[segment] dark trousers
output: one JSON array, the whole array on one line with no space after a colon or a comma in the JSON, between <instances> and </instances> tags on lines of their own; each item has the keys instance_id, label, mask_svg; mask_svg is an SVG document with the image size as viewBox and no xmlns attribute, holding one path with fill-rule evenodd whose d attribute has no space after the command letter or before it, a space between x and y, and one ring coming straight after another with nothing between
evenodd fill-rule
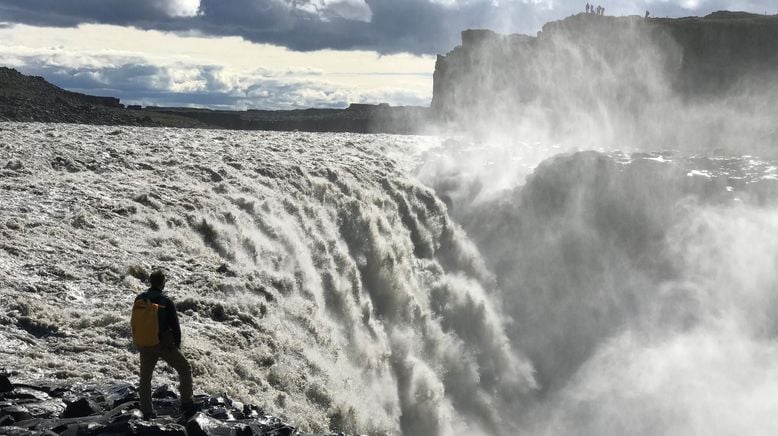
<instances>
[{"instance_id":1,"label":"dark trousers","mask_svg":"<svg viewBox=\"0 0 778 436\"><path fill-rule=\"evenodd\" d=\"M151 394L151 381L154 369L159 359L164 361L178 372L180 383L179 387L182 403L191 401L193 393L192 382L191 367L189 363L178 348L173 343L172 333L165 332L160 335L160 344L152 347L139 347L140 359L140 379L139 394L141 407L141 411L145 414L152 413L153 409Z\"/></svg>"}]
</instances>

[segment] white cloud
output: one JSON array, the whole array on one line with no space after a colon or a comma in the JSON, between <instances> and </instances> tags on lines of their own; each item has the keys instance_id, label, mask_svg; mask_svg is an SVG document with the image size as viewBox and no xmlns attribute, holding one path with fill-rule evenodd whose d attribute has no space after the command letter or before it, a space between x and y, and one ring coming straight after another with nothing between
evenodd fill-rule
<instances>
[{"instance_id":1,"label":"white cloud","mask_svg":"<svg viewBox=\"0 0 778 436\"><path fill-rule=\"evenodd\" d=\"M321 0L327 3L327 9L338 16L350 20L370 22L372 18L372 12L368 4L366 4L364 0Z\"/></svg>"},{"instance_id":2,"label":"white cloud","mask_svg":"<svg viewBox=\"0 0 778 436\"><path fill-rule=\"evenodd\" d=\"M396 105L427 105L430 99L425 89L415 90L402 84L402 77L396 86L360 87L331 80L326 75L306 70L291 71L259 69L247 71L234 70L223 66L177 62L156 65L139 56L75 54L62 55L58 50L22 50L17 47L3 47L0 51L0 63L13 65L25 73L43 76L64 88L87 93L118 96L124 103L163 106L202 106L224 109L291 109L311 107L344 107L351 103L373 103L386 102ZM346 82L359 83L359 74L344 78Z\"/></svg>"},{"instance_id":3,"label":"white cloud","mask_svg":"<svg viewBox=\"0 0 778 436\"><path fill-rule=\"evenodd\" d=\"M352 102L387 103L395 105L428 105L431 97L434 58L403 55L380 56L374 52L356 51L325 51L301 53L274 46L250 43L239 38L211 38L178 35L113 26L89 25L67 29L46 29L20 25L10 29L0 29L0 64L13 66L29 74L41 75L61 86L83 92L117 96L127 103L193 105L214 107L280 109L310 107L343 107Z\"/></svg>"},{"instance_id":4,"label":"white cloud","mask_svg":"<svg viewBox=\"0 0 778 436\"><path fill-rule=\"evenodd\" d=\"M164 12L173 17L192 17L197 15L200 7L200 0L160 0L160 6Z\"/></svg>"},{"instance_id":5,"label":"white cloud","mask_svg":"<svg viewBox=\"0 0 778 436\"><path fill-rule=\"evenodd\" d=\"M370 22L372 16L372 12L368 4L363 0L309 0L301 2L293 1L291 4L298 9L313 14L318 15L321 19L326 20L333 18L342 18L355 21Z\"/></svg>"}]
</instances>

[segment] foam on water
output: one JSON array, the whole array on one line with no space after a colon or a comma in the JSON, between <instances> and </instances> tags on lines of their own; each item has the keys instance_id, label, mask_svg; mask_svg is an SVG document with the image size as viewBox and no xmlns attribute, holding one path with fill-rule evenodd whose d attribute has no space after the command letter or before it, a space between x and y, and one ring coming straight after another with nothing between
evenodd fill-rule
<instances>
[{"instance_id":1,"label":"foam on water","mask_svg":"<svg viewBox=\"0 0 778 436\"><path fill-rule=\"evenodd\" d=\"M130 350L127 311L135 294L145 287L140 280L152 267L163 267L170 273L170 290L181 310L187 355L191 355L199 390L225 391L250 401L257 401L311 429L334 428L420 434L459 433L468 428L500 428L500 406L534 388L530 363L511 351L499 311L487 294L494 291L494 279L433 192L401 173L381 149L401 147L402 138L340 134L240 133L154 129L114 129L77 126L6 124L2 132L2 159L22 162L22 168L3 172L3 212L2 289L4 297L3 347L9 369L40 377L112 378L134 380L137 363Z\"/></svg>"},{"instance_id":2,"label":"foam on water","mask_svg":"<svg viewBox=\"0 0 778 436\"><path fill-rule=\"evenodd\" d=\"M0 365L28 377L136 381L137 359L130 344L129 307L150 269L163 266L169 273L169 290L179 305L186 353L193 362L196 390L220 391L260 405L312 431L331 429L386 434L428 435L521 433L540 434L684 434L773 433L770 420L778 406L766 399L776 394L775 295L778 241L766 236L778 230L774 165L754 157L691 156L674 153L563 153L558 147L520 144L506 154L483 145L394 136L121 128L33 124L0 124ZM175 379L169 370L158 374L157 381Z\"/></svg>"}]
</instances>

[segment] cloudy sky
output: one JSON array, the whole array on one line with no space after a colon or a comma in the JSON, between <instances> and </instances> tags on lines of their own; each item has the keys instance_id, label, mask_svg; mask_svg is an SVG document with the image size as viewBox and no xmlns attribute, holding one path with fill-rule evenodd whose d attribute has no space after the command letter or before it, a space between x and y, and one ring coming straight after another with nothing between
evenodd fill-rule
<instances>
[{"instance_id":1,"label":"cloudy sky","mask_svg":"<svg viewBox=\"0 0 778 436\"><path fill-rule=\"evenodd\" d=\"M247 108L281 109L311 107L344 107L353 102L387 102L394 105L428 105L431 98L435 54L450 51L459 41L459 31L468 28L490 28L502 32L535 34L545 22L580 12L587 0L124 0L0 0L0 65L13 67L27 74L39 75L64 88L93 94L118 96L127 103L242 109ZM722 9L778 14L778 0L600 0L608 15L643 14L647 9L655 16L679 16L702 15Z\"/></svg>"}]
</instances>

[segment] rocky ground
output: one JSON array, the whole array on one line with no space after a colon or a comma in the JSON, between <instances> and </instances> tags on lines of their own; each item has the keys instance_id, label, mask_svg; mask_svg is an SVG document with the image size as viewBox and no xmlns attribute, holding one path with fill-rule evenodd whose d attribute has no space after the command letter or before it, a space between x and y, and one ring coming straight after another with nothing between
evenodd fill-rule
<instances>
[{"instance_id":1,"label":"rocky ground","mask_svg":"<svg viewBox=\"0 0 778 436\"><path fill-rule=\"evenodd\" d=\"M257 406L236 401L225 395L197 395L195 401L200 411L190 415L182 415L179 411L179 401L177 393L167 385L161 385L153 392L153 401L158 417L152 420L144 420L139 409L138 396L135 386L128 384L117 384L100 386L80 384L53 383L44 381L21 382L19 377L0 374L0 434L9 435L127 435L191 435L282 436L303 435L294 427L285 423L279 418L267 415Z\"/></svg>"}]
</instances>

